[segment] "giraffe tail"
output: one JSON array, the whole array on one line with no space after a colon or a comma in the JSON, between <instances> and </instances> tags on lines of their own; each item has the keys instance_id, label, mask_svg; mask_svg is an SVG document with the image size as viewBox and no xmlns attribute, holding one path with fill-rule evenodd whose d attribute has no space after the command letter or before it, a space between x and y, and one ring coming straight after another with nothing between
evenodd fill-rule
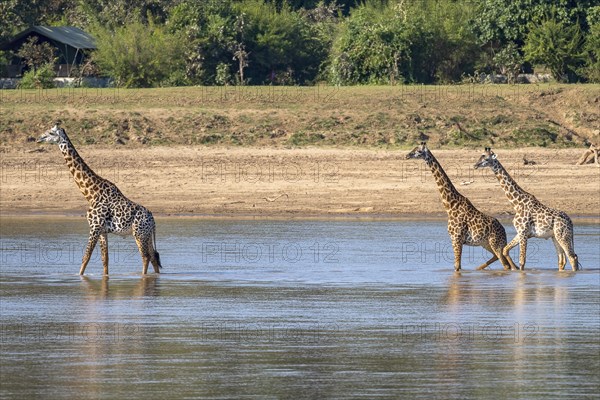
<instances>
[{"instance_id":1,"label":"giraffe tail","mask_svg":"<svg viewBox=\"0 0 600 400\"><path fill-rule=\"evenodd\" d=\"M160 260L160 256L157 250L156 249L156 241L155 228L152 233L153 235L153 246L154 258L159 268L162 269L162 265Z\"/></svg>"}]
</instances>

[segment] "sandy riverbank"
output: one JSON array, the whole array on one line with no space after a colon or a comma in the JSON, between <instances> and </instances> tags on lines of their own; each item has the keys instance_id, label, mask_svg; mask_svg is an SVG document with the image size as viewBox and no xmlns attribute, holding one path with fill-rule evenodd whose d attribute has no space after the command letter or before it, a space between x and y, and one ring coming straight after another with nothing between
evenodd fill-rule
<instances>
[{"instance_id":1,"label":"sandy riverbank","mask_svg":"<svg viewBox=\"0 0 600 400\"><path fill-rule=\"evenodd\" d=\"M213 217L260 217L264 218L309 217L441 217L445 215L433 177L423 162L403 159L408 150L306 149L228 148L198 147L157 147L132 149L98 148L89 146L80 150L81 155L98 174L116 183L125 195L149 208L157 215L183 215ZM45 146L43 152L27 152L40 146L32 144L19 150L1 153L0 215L82 215L88 205L74 183L57 148ZM496 150L499 158L523 188L534 194L547 205L561 209L574 216L598 217L600 212L600 169L593 165L577 166L573 164L581 153L580 149L537 149ZM479 151L469 150L433 150L458 189L483 211L500 216L507 216L513 211L491 171L475 171L472 166L479 155ZM536 161L537 165L523 165L523 156Z\"/></svg>"}]
</instances>

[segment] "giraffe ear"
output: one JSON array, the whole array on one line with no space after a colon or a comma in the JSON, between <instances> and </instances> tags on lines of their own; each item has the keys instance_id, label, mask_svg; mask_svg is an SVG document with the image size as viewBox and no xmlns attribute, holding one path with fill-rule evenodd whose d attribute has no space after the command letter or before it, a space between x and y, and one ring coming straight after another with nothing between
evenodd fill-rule
<instances>
[{"instance_id":1,"label":"giraffe ear","mask_svg":"<svg viewBox=\"0 0 600 400\"><path fill-rule=\"evenodd\" d=\"M495 160L497 158L496 154L493 153L491 157L491 158Z\"/></svg>"}]
</instances>

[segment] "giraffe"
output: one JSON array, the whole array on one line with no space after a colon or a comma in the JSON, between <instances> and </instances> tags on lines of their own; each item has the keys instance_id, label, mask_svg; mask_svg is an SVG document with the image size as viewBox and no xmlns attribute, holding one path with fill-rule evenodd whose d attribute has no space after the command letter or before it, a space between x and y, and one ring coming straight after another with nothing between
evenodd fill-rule
<instances>
[{"instance_id":1,"label":"giraffe","mask_svg":"<svg viewBox=\"0 0 600 400\"><path fill-rule=\"evenodd\" d=\"M508 256L510 250L518 244L520 248L519 264L522 271L525 267L527 246L528 239L533 237L546 239L552 238L558 257L558 269L563 272L566 263L565 254L568 258L573 271L577 271L579 267L578 258L574 251L573 234L573 225L571 220L565 212L553 209L542 204L536 197L522 189L514 180L498 160L496 155L488 146L475 165L475 169L489 167L497 178L509 201L513 206L516 212L513 221L517 234L503 250L503 255Z\"/></svg>"},{"instance_id":2,"label":"giraffe","mask_svg":"<svg viewBox=\"0 0 600 400\"><path fill-rule=\"evenodd\" d=\"M83 256L79 274L83 275L97 242L100 241L104 275L108 275L108 247L107 234L111 233L124 236L132 233L142 257L143 265L143 274L147 273L149 261L151 262L155 272L160 273L161 264L159 254L156 250L155 231L155 222L151 212L144 207L131 201L122 194L115 184L97 175L83 160L68 137L64 129L60 128L57 124L51 129L42 134L37 143L44 143L57 144L63 155L66 163L78 187L88 202L87 219L90 227L89 240Z\"/></svg>"},{"instance_id":3,"label":"giraffe","mask_svg":"<svg viewBox=\"0 0 600 400\"><path fill-rule=\"evenodd\" d=\"M475 246L480 246L492 253L493 257L476 269L482 270L499 259L505 270L516 270L517 268L509 256L503 254L502 250L507 242L505 229L498 220L483 213L473 206L469 200L458 192L437 160L426 146L426 142L421 142L420 146L415 147L406 157L406 159L423 159L430 168L437 184L443 204L448 214L448 232L451 238L455 257L454 268L458 272L461 268L462 245Z\"/></svg>"}]
</instances>

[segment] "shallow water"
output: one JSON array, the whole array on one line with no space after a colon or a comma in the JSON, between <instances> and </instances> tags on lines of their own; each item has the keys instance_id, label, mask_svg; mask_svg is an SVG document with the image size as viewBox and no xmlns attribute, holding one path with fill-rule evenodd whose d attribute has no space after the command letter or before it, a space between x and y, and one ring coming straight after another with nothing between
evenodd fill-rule
<instances>
[{"instance_id":1,"label":"shallow water","mask_svg":"<svg viewBox=\"0 0 600 400\"><path fill-rule=\"evenodd\" d=\"M596 224L576 224L575 247L585 270L558 272L553 242L531 239L526 272L505 272L497 262L484 272L473 269L488 258L481 248L465 248L462 273L453 273L453 257L444 222L400 221L209 221L185 219L159 219L157 241L164 267L160 275L140 276L141 262L132 238L109 237L110 278L104 278L97 250L83 278L77 275L88 228L83 219L2 219L0 226L1 267L0 272L1 398L118 398L132 396L150 398L298 398L397 397L444 398L487 397L556 398L591 397L600 391L600 227ZM505 222L510 240L515 231Z\"/></svg>"}]
</instances>

